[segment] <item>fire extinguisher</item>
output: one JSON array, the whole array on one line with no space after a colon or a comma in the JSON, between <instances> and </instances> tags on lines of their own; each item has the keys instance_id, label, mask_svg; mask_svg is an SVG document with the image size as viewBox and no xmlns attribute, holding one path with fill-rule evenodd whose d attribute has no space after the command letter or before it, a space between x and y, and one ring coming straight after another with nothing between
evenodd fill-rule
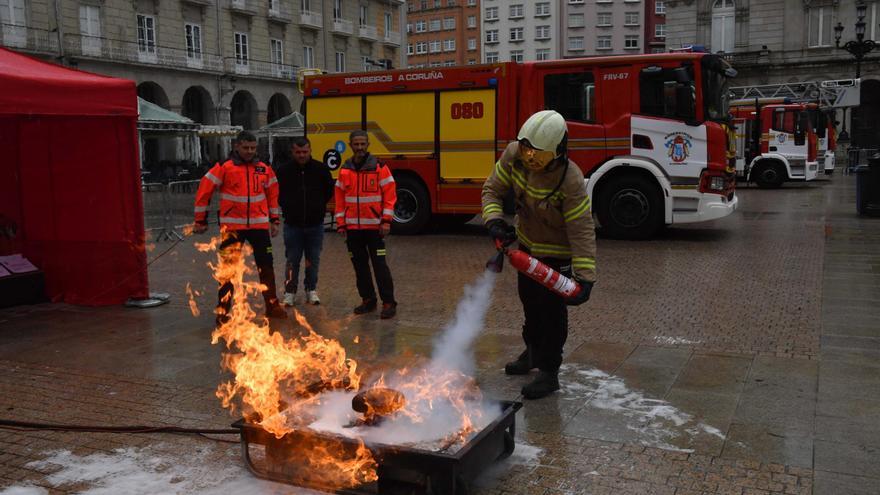
<instances>
[{"instance_id":1,"label":"fire extinguisher","mask_svg":"<svg viewBox=\"0 0 880 495\"><path fill-rule=\"evenodd\" d=\"M499 273L503 265L503 256L507 257L514 268L550 290L565 298L571 298L577 296L583 288L578 283L555 270L522 250L511 249L503 245L500 240L494 241L499 252L491 257L486 266L488 270Z\"/></svg>"}]
</instances>

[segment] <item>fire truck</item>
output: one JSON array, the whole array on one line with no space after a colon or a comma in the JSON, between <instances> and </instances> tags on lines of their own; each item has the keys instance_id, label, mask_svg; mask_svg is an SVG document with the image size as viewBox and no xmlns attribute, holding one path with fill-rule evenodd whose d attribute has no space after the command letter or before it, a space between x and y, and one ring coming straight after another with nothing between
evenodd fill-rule
<instances>
[{"instance_id":1,"label":"fire truck","mask_svg":"<svg viewBox=\"0 0 880 495\"><path fill-rule=\"evenodd\" d=\"M835 165L836 136L835 119L837 109L858 106L860 99L860 80L855 79L814 82L790 83L731 87L731 93L735 99L731 105L737 132L737 176L756 181L760 187L778 187L786 180L810 180L816 177L810 169L812 159L809 147L814 134L817 145L815 152L816 174L822 170L827 176L833 173ZM810 124L802 121L804 113Z\"/></svg>"},{"instance_id":2,"label":"fire truck","mask_svg":"<svg viewBox=\"0 0 880 495\"><path fill-rule=\"evenodd\" d=\"M398 70L347 74L312 74L302 78L306 134L331 170L351 156L347 138L352 130L361 129L368 131L372 152L389 165L395 176L398 198L394 216L396 233L420 232L432 216L465 222L481 211L481 187L498 157L530 114L543 109L558 110L568 121L568 155L583 171L597 222L608 236L630 239L649 238L665 225L707 221L730 215L736 208L733 131L729 126L729 79L737 74L722 57L705 53L671 53L518 63L501 63L460 67Z\"/></svg>"}]
</instances>

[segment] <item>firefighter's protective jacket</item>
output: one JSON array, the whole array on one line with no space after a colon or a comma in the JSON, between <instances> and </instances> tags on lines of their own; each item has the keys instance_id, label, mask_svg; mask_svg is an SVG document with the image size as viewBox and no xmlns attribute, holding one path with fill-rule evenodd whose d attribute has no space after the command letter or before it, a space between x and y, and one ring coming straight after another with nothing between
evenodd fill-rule
<instances>
[{"instance_id":1,"label":"firefighter's protective jacket","mask_svg":"<svg viewBox=\"0 0 880 495\"><path fill-rule=\"evenodd\" d=\"M231 230L258 229L268 229L270 222L274 223L279 221L281 212L278 202L279 188L276 176L272 168L258 160L245 162L234 152L232 157L225 162L216 164L202 179L196 195L195 208L195 223L206 223L209 204L214 191L219 188L220 193L219 212L219 220L221 227Z\"/></svg>"},{"instance_id":2,"label":"firefighter's protective jacket","mask_svg":"<svg viewBox=\"0 0 880 495\"><path fill-rule=\"evenodd\" d=\"M380 163L374 156L367 154L363 164L357 169L351 159L347 160L340 170L336 184L335 197L335 217L338 229L364 230L379 229L380 223L392 223L396 195L396 187L394 179L388 167Z\"/></svg>"},{"instance_id":3,"label":"firefighter's protective jacket","mask_svg":"<svg viewBox=\"0 0 880 495\"><path fill-rule=\"evenodd\" d=\"M482 214L484 222L503 218L502 201L509 190L513 189L516 205L516 232L518 240L536 257L571 258L573 271L584 280L594 282L596 278L596 252L595 231L591 211L591 205L580 168L570 160L568 168L556 160L543 170L536 172L528 169L517 161L518 142L512 142L507 147L484 184L482 191ZM557 191L550 194L560 182L563 172L565 177Z\"/></svg>"}]
</instances>

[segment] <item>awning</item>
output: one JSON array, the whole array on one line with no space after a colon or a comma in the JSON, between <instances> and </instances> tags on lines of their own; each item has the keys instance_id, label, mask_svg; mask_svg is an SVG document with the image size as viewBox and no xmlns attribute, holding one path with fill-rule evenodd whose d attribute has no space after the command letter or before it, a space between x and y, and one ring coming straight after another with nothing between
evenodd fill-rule
<instances>
[{"instance_id":1,"label":"awning","mask_svg":"<svg viewBox=\"0 0 880 495\"><path fill-rule=\"evenodd\" d=\"M156 105L138 97L138 130L144 131L163 132L177 132L188 133L197 132L202 126L188 118Z\"/></svg>"}]
</instances>

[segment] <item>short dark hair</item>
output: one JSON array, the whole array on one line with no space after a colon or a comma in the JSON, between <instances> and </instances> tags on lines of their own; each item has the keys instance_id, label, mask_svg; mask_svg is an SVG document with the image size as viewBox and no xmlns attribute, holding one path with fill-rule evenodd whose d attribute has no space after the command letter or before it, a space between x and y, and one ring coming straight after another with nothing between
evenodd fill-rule
<instances>
[{"instance_id":1,"label":"short dark hair","mask_svg":"<svg viewBox=\"0 0 880 495\"><path fill-rule=\"evenodd\" d=\"M303 136L297 136L299 137L294 137L292 141L292 145L299 147L311 146L310 140L307 138Z\"/></svg>"},{"instance_id":2,"label":"short dark hair","mask_svg":"<svg viewBox=\"0 0 880 495\"><path fill-rule=\"evenodd\" d=\"M242 130L237 134L235 141L236 143L247 142L255 142L258 140L252 131L246 130Z\"/></svg>"},{"instance_id":3,"label":"short dark hair","mask_svg":"<svg viewBox=\"0 0 880 495\"><path fill-rule=\"evenodd\" d=\"M356 130L351 132L349 138L349 142L354 141L352 140L356 137L364 137L369 141L368 133L364 130Z\"/></svg>"}]
</instances>

